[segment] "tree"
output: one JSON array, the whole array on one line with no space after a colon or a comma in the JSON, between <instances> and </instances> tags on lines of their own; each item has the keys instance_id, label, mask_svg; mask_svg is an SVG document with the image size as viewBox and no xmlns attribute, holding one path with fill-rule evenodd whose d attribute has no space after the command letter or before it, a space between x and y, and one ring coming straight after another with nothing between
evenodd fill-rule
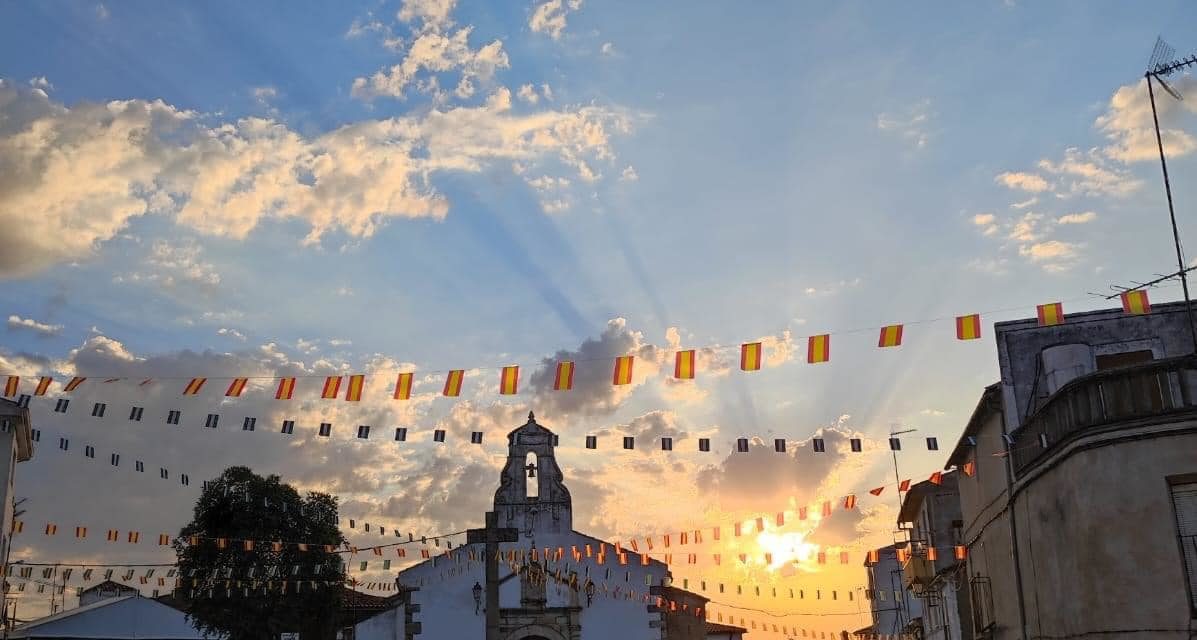
<instances>
[{"instance_id":1,"label":"tree","mask_svg":"<svg viewBox=\"0 0 1197 640\"><path fill-rule=\"evenodd\" d=\"M282 632L299 632L304 640L334 639L345 575L340 555L330 552L346 542L338 527L338 499L325 493L309 492L305 498L275 475L261 477L245 466L227 468L217 479L208 483L195 505L193 518L174 543L182 584L175 593L187 605L189 619L202 631L232 640L259 640L278 637ZM243 541L254 540L251 550ZM306 551L298 543L307 544Z\"/></svg>"}]
</instances>

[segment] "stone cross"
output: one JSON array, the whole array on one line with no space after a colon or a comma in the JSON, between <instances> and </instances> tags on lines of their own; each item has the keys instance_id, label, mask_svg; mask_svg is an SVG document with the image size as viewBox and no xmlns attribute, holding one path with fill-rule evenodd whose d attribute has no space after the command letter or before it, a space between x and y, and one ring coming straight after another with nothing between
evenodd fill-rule
<instances>
[{"instance_id":1,"label":"stone cross","mask_svg":"<svg viewBox=\"0 0 1197 640\"><path fill-rule=\"evenodd\" d=\"M485 527L480 529L471 529L467 531L467 544L484 544L486 601L485 609L486 621L486 631L485 640L499 640L500 613L498 565L499 542L518 542L520 532L515 528L498 528L497 523L497 515L493 512L485 512Z\"/></svg>"}]
</instances>

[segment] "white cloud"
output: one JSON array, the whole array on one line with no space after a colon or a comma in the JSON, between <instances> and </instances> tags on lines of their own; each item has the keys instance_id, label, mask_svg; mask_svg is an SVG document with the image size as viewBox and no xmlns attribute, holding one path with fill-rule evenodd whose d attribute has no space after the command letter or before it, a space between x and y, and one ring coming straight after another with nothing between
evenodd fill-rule
<instances>
[{"instance_id":1,"label":"white cloud","mask_svg":"<svg viewBox=\"0 0 1197 640\"><path fill-rule=\"evenodd\" d=\"M995 215L991 213L980 213L973 216L972 223L981 229L983 234L987 236L992 235L997 232L998 228L995 223L996 219Z\"/></svg>"},{"instance_id":2,"label":"white cloud","mask_svg":"<svg viewBox=\"0 0 1197 640\"><path fill-rule=\"evenodd\" d=\"M1020 246L1019 253L1034 263L1041 265L1045 270L1055 272L1064 271L1071 267L1078 257L1079 245L1072 243L1055 240L1046 241Z\"/></svg>"},{"instance_id":3,"label":"white cloud","mask_svg":"<svg viewBox=\"0 0 1197 640\"><path fill-rule=\"evenodd\" d=\"M106 20L110 17L110 13L106 6L102 3L98 3L95 8L95 12L97 19L102 21Z\"/></svg>"},{"instance_id":4,"label":"white cloud","mask_svg":"<svg viewBox=\"0 0 1197 640\"><path fill-rule=\"evenodd\" d=\"M1036 174L1021 172L1006 172L996 176L995 181L1011 189L1016 189L1036 193L1048 190L1050 187L1049 183L1041 176Z\"/></svg>"},{"instance_id":5,"label":"white cloud","mask_svg":"<svg viewBox=\"0 0 1197 640\"><path fill-rule=\"evenodd\" d=\"M7 321L7 325L10 331L15 330L26 330L31 331L41 336L46 337L59 335L63 329L63 325L53 324L38 321L31 318L22 318L17 315L10 315Z\"/></svg>"},{"instance_id":6,"label":"white cloud","mask_svg":"<svg viewBox=\"0 0 1197 640\"><path fill-rule=\"evenodd\" d=\"M554 40L560 39L567 25L567 15L572 11L576 11L581 8L582 0L549 0L538 5L534 8L529 21L529 26L533 32L546 34Z\"/></svg>"},{"instance_id":7,"label":"white cloud","mask_svg":"<svg viewBox=\"0 0 1197 640\"><path fill-rule=\"evenodd\" d=\"M404 0L396 16L404 22L421 21L424 29L441 30L452 24L451 15L457 0Z\"/></svg>"},{"instance_id":8,"label":"white cloud","mask_svg":"<svg viewBox=\"0 0 1197 640\"><path fill-rule=\"evenodd\" d=\"M352 345L352 341L350 339L334 338L328 340L328 344L335 347L348 346Z\"/></svg>"},{"instance_id":9,"label":"white cloud","mask_svg":"<svg viewBox=\"0 0 1197 640\"><path fill-rule=\"evenodd\" d=\"M1026 200L1016 203L1012 203L1009 207L1013 209L1020 210L1025 209L1031 206L1038 204L1039 200L1038 196L1032 196Z\"/></svg>"},{"instance_id":10,"label":"white cloud","mask_svg":"<svg viewBox=\"0 0 1197 640\"><path fill-rule=\"evenodd\" d=\"M923 148L928 144L931 134L928 127L934 114L931 109L931 102L928 98L898 113L882 113L877 117L876 125L879 130L896 134L918 148Z\"/></svg>"},{"instance_id":11,"label":"white cloud","mask_svg":"<svg viewBox=\"0 0 1197 640\"><path fill-rule=\"evenodd\" d=\"M1144 78L1134 83L1122 86L1113 93L1104 113L1097 118L1094 124L1111 142L1102 151L1105 156L1126 163L1158 160L1158 149L1147 89ZM1166 154L1171 158L1185 156L1197 149L1197 138L1181 128L1184 116L1197 113L1197 107L1190 100L1176 101L1156 85L1156 102ZM1192 95L1197 88L1197 80L1192 76L1184 76L1168 81L1179 93Z\"/></svg>"},{"instance_id":12,"label":"white cloud","mask_svg":"<svg viewBox=\"0 0 1197 640\"><path fill-rule=\"evenodd\" d=\"M1085 153L1075 148L1070 148L1065 151L1064 158L1057 162L1046 159L1041 160L1038 164L1039 168L1058 176L1065 182L1064 189L1056 189L1056 195L1064 197L1076 195L1093 196L1127 196L1142 187L1142 181L1134 177L1125 168L1110 166L1105 157L1096 148Z\"/></svg>"},{"instance_id":13,"label":"white cloud","mask_svg":"<svg viewBox=\"0 0 1197 640\"><path fill-rule=\"evenodd\" d=\"M608 56L615 54L615 50L614 46L612 42L604 42L600 48L600 54Z\"/></svg>"},{"instance_id":14,"label":"white cloud","mask_svg":"<svg viewBox=\"0 0 1197 640\"><path fill-rule=\"evenodd\" d=\"M169 289L184 285L191 285L206 290L212 290L220 284L221 278L214 265L201 259L202 250L198 244L193 241L172 244L164 240L156 240L144 262L146 269L114 277L114 282L153 283Z\"/></svg>"},{"instance_id":15,"label":"white cloud","mask_svg":"<svg viewBox=\"0 0 1197 640\"><path fill-rule=\"evenodd\" d=\"M1057 224L1083 224L1091 222L1097 218L1097 214L1092 211L1086 211L1086 212L1066 214L1057 218Z\"/></svg>"},{"instance_id":16,"label":"white cloud","mask_svg":"<svg viewBox=\"0 0 1197 640\"><path fill-rule=\"evenodd\" d=\"M420 77L436 79L436 74L458 71L459 78L455 93L460 97L470 97L476 90L476 83L491 84L497 71L510 66L508 57L500 40L495 40L477 49L471 49L468 40L473 27L465 26L450 34L431 29L420 33L410 45L401 61L387 69L379 70L368 78L360 77L353 81L351 92L354 97L368 100L378 97L403 98L409 86ZM430 92L440 83L434 82L423 86Z\"/></svg>"},{"instance_id":17,"label":"white cloud","mask_svg":"<svg viewBox=\"0 0 1197 640\"><path fill-rule=\"evenodd\" d=\"M524 84L518 90L517 94L520 99L530 104L536 104L539 100L539 96L536 92L532 84Z\"/></svg>"},{"instance_id":18,"label":"white cloud","mask_svg":"<svg viewBox=\"0 0 1197 640\"><path fill-rule=\"evenodd\" d=\"M482 106L434 110L415 116L362 121L309 137L267 118L249 118L205 127L190 113L159 101L126 100L66 107L34 91L0 83L0 223L6 230L7 249L0 256L0 276L17 276L88 257L97 245L112 238L135 218L148 214L173 215L177 222L207 234L243 239L265 218L297 218L308 224L307 244L316 242L334 229L356 238L370 237L388 218L444 218L450 203L430 185L434 172L479 172L496 160L530 166L548 163L574 170L581 179L598 179L589 162L614 160L609 136L630 130L631 118L621 111L595 106L548 109L521 115L510 113L510 91L496 90Z\"/></svg>"},{"instance_id":19,"label":"white cloud","mask_svg":"<svg viewBox=\"0 0 1197 640\"><path fill-rule=\"evenodd\" d=\"M639 177L635 169L630 165L626 166L620 174L620 180L625 182L636 181L640 178Z\"/></svg>"},{"instance_id":20,"label":"white cloud","mask_svg":"<svg viewBox=\"0 0 1197 640\"><path fill-rule=\"evenodd\" d=\"M932 408L928 408L920 411L920 415L932 417L941 417L945 415L945 412L941 410Z\"/></svg>"},{"instance_id":21,"label":"white cloud","mask_svg":"<svg viewBox=\"0 0 1197 640\"><path fill-rule=\"evenodd\" d=\"M243 342L247 339L245 335L236 329L221 327L216 333L221 336L229 337Z\"/></svg>"},{"instance_id":22,"label":"white cloud","mask_svg":"<svg viewBox=\"0 0 1197 640\"><path fill-rule=\"evenodd\" d=\"M1009 239L1024 243L1030 243L1039 240L1039 233L1038 226L1043 217L1040 213L1028 212L1016 221L1012 226L1008 234Z\"/></svg>"}]
</instances>

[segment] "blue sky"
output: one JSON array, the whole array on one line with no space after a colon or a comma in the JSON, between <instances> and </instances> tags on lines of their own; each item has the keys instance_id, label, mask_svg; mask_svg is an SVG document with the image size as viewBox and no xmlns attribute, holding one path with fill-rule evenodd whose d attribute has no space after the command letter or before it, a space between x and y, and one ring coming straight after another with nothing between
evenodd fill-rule
<instances>
[{"instance_id":1,"label":"blue sky","mask_svg":"<svg viewBox=\"0 0 1197 640\"><path fill-rule=\"evenodd\" d=\"M0 6L0 166L0 210L10 251L0 262L0 307L8 321L0 356L9 373L235 375L237 367L315 375L413 365L423 372L523 364L527 381L540 360L584 344L658 349L629 394L594 389L595 403L541 408L529 393L499 402L491 369L470 375L462 402L438 398L435 374L416 389L427 396L415 409L384 405L385 383L374 386L380 420L491 426L498 435L529 407L560 432L630 431L647 420L728 443L737 436L805 438L832 425L877 439L898 423L953 443L982 389L998 375L989 327L994 320L1032 315L1036 303L1066 299L1066 311L1112 306L1089 294L1175 268L1141 72L1158 33L1186 54L1197 45L1184 40L1197 15L1191 2L1157 2L1149 13L1127 3L783 4L529 2L524 5L424 0L405 3L7 3ZM753 375L720 369L688 386L667 384L673 348L738 343L772 335L777 362ZM1182 238L1193 238L1195 120L1192 105L1161 98ZM663 520L607 495L593 526L613 535L628 523ZM811 481L868 484L886 475L885 456ZM381 479L357 492L323 478L369 514L398 489ZM950 317L990 309L982 342L956 342ZM833 332L832 363L806 366L804 335ZM947 318L908 327L901 350L876 350L880 325ZM877 510L849 543L884 542L891 513ZM576 467L640 478L625 462L576 455ZM671 481L689 488L704 468L725 463L694 457ZM321 487L317 471L279 459L277 471ZM718 513L739 512L738 495L704 496ZM919 471L943 464L934 454L910 454L902 463ZM197 477L233 462L212 451ZM406 459L376 473L413 473ZM1151 292L1160 301L1180 297L1175 286ZM498 448L469 464L496 466ZM428 514L412 514L431 528L445 523ZM30 475L54 474L35 461Z\"/></svg>"}]
</instances>

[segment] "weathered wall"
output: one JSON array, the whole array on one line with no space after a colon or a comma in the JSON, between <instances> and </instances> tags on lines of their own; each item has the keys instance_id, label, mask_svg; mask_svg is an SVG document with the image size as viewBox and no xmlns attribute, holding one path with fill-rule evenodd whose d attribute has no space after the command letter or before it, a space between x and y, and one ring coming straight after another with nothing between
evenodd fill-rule
<instances>
[{"instance_id":1,"label":"weathered wall","mask_svg":"<svg viewBox=\"0 0 1197 640\"><path fill-rule=\"evenodd\" d=\"M1060 448L1014 484L1014 500L1030 637L1087 637L1083 634L1122 634L1118 637L1186 638L1191 618L1167 477L1197 473L1197 420L1181 423L1148 424L1092 433ZM995 582L995 601L1000 596Z\"/></svg>"}]
</instances>

